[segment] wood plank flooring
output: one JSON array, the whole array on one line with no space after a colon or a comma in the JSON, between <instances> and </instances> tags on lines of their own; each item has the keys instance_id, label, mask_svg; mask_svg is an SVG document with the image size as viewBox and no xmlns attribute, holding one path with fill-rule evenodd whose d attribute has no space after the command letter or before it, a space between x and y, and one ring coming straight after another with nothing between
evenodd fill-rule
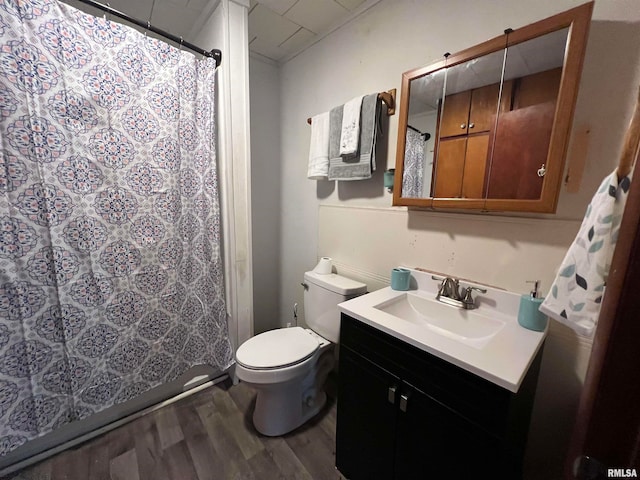
<instances>
[{"instance_id":1,"label":"wood plank flooring","mask_svg":"<svg viewBox=\"0 0 640 480\"><path fill-rule=\"evenodd\" d=\"M243 383L233 386L229 380L167 406L28 468L12 476L13 480L210 480L230 479L263 480L279 479L345 480L335 468L335 435L336 401L329 381L327 405L315 418L293 432L281 437L267 437L258 433L253 426L251 418L255 401L255 393Z\"/></svg>"}]
</instances>

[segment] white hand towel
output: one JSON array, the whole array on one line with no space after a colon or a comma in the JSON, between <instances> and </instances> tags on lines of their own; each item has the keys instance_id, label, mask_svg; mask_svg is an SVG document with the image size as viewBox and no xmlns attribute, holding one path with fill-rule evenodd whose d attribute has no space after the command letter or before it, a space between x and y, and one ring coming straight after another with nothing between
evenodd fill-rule
<instances>
[{"instance_id":1,"label":"white hand towel","mask_svg":"<svg viewBox=\"0 0 640 480\"><path fill-rule=\"evenodd\" d=\"M364 95L361 95L352 99L344 105L342 121L342 126L340 140L340 156L351 156L357 154L360 132L360 122L362 102Z\"/></svg>"},{"instance_id":2,"label":"white hand towel","mask_svg":"<svg viewBox=\"0 0 640 480\"><path fill-rule=\"evenodd\" d=\"M312 117L311 130L308 170L308 178L314 180L320 180L327 179L329 168L329 112L326 112Z\"/></svg>"},{"instance_id":3,"label":"white hand towel","mask_svg":"<svg viewBox=\"0 0 640 480\"><path fill-rule=\"evenodd\" d=\"M629 177L624 177L619 183L616 171L603 181L588 207L583 221L576 238L566 254L550 292L539 308L541 312L573 329L582 336L591 337L596 328L606 281L609 271L630 183Z\"/></svg>"}]
</instances>

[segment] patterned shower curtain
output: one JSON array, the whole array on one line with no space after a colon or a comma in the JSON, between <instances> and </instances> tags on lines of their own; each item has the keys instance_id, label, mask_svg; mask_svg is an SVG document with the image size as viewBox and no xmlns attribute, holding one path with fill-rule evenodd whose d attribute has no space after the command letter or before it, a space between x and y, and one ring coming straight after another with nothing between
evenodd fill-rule
<instances>
[{"instance_id":1,"label":"patterned shower curtain","mask_svg":"<svg viewBox=\"0 0 640 480\"><path fill-rule=\"evenodd\" d=\"M423 194L424 178L424 165L425 161L424 146L425 142L422 134L407 127L402 188L402 197L411 198L420 198L426 196Z\"/></svg>"},{"instance_id":2,"label":"patterned shower curtain","mask_svg":"<svg viewBox=\"0 0 640 480\"><path fill-rule=\"evenodd\" d=\"M58 427L134 397L176 377L196 364L208 364L222 370L231 365L232 353L227 328L220 246L220 220L214 138L215 61L202 60L125 26L88 15L54 0L0 0L0 456Z\"/></svg>"}]
</instances>

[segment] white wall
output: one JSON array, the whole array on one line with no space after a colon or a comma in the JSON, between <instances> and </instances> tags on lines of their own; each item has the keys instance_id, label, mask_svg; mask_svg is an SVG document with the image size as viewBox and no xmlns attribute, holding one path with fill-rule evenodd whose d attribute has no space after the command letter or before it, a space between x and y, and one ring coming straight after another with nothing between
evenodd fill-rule
<instances>
[{"instance_id":1,"label":"white wall","mask_svg":"<svg viewBox=\"0 0 640 480\"><path fill-rule=\"evenodd\" d=\"M251 138L251 157L252 210L253 278L254 331L256 334L280 326L279 314L280 236L280 223L279 219L281 179L280 160L280 78L278 65L252 56L250 60L250 104L252 121Z\"/></svg>"},{"instance_id":2,"label":"white wall","mask_svg":"<svg viewBox=\"0 0 640 480\"><path fill-rule=\"evenodd\" d=\"M334 256L339 270L368 282L373 289L388 283L389 269L399 263L428 268L525 293L528 288L524 280L541 279L544 293L549 288L554 272L579 225L584 210L598 183L615 168L623 135L634 104L640 64L636 48L629 47L640 44L640 9L636 0L597 0L595 8L574 123L574 132L588 127L591 133L583 180L577 194L562 190L557 215L511 220L496 216L405 211L391 207L391 195L383 188L382 169L394 166L398 116L389 118L387 159L378 158L379 169L371 180L358 182L316 182L305 179L310 132L305 118L330 109L357 95L397 88L400 95L401 72L438 60L445 51L455 52L501 34L506 27L516 28L583 3L579 0L486 0L471 2L463 0L384 0L283 65L281 69L281 250L280 317L284 325L294 302L302 303L303 294L299 285L304 271L313 267L320 255ZM558 478L589 354L591 344L578 339L570 330L554 325L546 345L528 452L528 478Z\"/></svg>"}]
</instances>

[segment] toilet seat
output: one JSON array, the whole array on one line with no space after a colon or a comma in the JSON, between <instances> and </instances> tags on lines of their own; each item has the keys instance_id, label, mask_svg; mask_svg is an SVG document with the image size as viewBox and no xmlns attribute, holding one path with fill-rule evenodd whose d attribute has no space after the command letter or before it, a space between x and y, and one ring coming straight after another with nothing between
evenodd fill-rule
<instances>
[{"instance_id":1,"label":"toilet seat","mask_svg":"<svg viewBox=\"0 0 640 480\"><path fill-rule=\"evenodd\" d=\"M299 364L313 356L320 349L320 344L317 338L311 335L304 329L300 327L282 328L265 332L253 337L242 344L236 352L236 362L243 367L252 370L271 370L289 367Z\"/></svg>"}]
</instances>

